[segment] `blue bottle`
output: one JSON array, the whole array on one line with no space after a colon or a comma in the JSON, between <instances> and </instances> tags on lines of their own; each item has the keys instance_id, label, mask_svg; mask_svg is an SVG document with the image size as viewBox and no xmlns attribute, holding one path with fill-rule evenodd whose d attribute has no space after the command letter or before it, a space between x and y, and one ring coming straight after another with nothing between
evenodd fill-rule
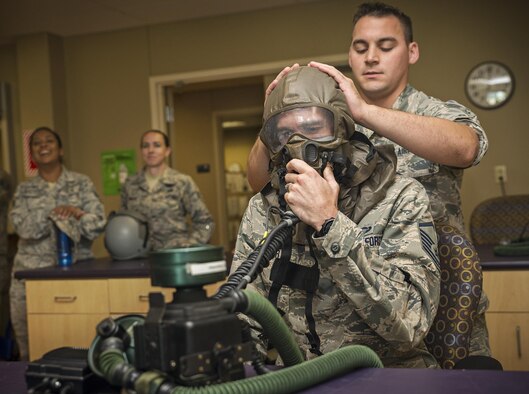
<instances>
[{"instance_id":1,"label":"blue bottle","mask_svg":"<svg viewBox=\"0 0 529 394\"><path fill-rule=\"evenodd\" d=\"M58 265L61 267L67 267L72 265L73 258L72 253L73 246L73 242L71 238L57 227L56 226L57 236L57 245Z\"/></svg>"}]
</instances>

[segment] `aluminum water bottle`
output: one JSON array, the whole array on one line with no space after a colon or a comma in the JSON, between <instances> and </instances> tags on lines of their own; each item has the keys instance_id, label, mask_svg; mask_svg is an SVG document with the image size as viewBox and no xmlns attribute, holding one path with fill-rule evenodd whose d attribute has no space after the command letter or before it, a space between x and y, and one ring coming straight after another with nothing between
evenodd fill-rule
<instances>
[{"instance_id":1,"label":"aluminum water bottle","mask_svg":"<svg viewBox=\"0 0 529 394\"><path fill-rule=\"evenodd\" d=\"M73 242L71 238L57 227L56 226L57 236L57 249L58 265L61 267L67 267L72 265L73 258L72 253L73 246Z\"/></svg>"}]
</instances>

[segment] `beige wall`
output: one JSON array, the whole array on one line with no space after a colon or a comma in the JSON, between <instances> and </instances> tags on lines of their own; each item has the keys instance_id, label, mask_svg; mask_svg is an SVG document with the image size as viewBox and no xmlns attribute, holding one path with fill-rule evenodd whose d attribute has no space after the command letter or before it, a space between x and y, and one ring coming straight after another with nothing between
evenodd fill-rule
<instances>
[{"instance_id":1,"label":"beige wall","mask_svg":"<svg viewBox=\"0 0 529 394\"><path fill-rule=\"evenodd\" d=\"M467 106L477 114L489 137L489 150L480 165L466 171L463 184L463 211L468 225L472 209L482 200L502 194L499 185L494 182L493 167L499 164L506 164L508 173L508 181L506 188L507 194L518 194L529 193L529 181L527 156L525 152L529 144L529 136L524 114L526 105L529 101L529 77L525 71L529 65L529 51L525 50L524 38L526 34L524 15L520 7L526 3L516 0L509 0L502 2L489 0L483 1L471 1L417 2L399 2L413 5L411 15L414 20L414 31L421 50L421 58L418 64L412 68L412 83L429 94L434 95L442 99L453 99ZM463 87L466 76L472 67L485 60L495 60L507 64L514 73L516 81L515 93L510 102L501 108L494 110L481 110L471 105L464 93Z\"/></svg>"},{"instance_id":2,"label":"beige wall","mask_svg":"<svg viewBox=\"0 0 529 394\"><path fill-rule=\"evenodd\" d=\"M161 75L310 57L315 58L346 52L349 45L352 14L358 3L348 0L330 0L290 7L104 33L62 38L64 61L65 104L70 144L67 154L72 169L89 174L102 194L100 155L102 150L136 148L139 136L151 123L148 84L148 77ZM391 1L387 1L401 7L413 18L415 35L421 50L421 60L412 68L411 81L416 87L442 99L455 99L475 111L486 129L490 142L489 152L480 165L466 172L463 189L463 206L467 222L472 208L482 200L500 194L500 189L493 179L493 167L497 164L507 164L508 176L507 193L512 194L529 193L529 181L525 151L529 144L525 115L529 83L528 79L529 53L526 49L524 14L521 10L522 1L472 0L419 1L411 0ZM504 107L489 112L471 107L463 91L464 80L471 67L484 60L497 60L505 63L513 70L516 80L516 91L512 100ZM194 139L196 132L190 132L183 140L187 148L179 153L176 160L177 167L184 167L187 162L206 161L213 150L207 137L211 135L214 126L208 112L186 114L203 118L204 136L200 141L200 153ZM26 59L24 64L19 64L22 59L14 57L12 47L0 47L0 60L8 65L0 65L0 80L13 79L13 61L20 72L32 73L40 66ZM196 175L191 164L187 169L204 187L203 191L208 203L216 199L209 187L211 174ZM102 196L108 212L119 207L118 197ZM16 97L25 112L31 97ZM49 115L45 113L33 126L46 121ZM32 106L46 108L47 103L32 102ZM23 77L19 75L14 83L16 90ZM100 242L95 250L99 254L104 253ZM61 49L54 39L51 46ZM60 97L54 99L57 106L61 104ZM17 133L22 128L18 118Z\"/></svg>"}]
</instances>

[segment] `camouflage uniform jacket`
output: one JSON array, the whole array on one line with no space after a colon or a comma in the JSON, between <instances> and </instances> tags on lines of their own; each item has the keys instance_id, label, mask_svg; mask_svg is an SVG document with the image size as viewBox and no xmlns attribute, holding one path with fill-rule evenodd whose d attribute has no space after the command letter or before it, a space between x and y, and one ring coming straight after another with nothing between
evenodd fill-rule
<instances>
[{"instance_id":1,"label":"camouflage uniform jacket","mask_svg":"<svg viewBox=\"0 0 529 394\"><path fill-rule=\"evenodd\" d=\"M360 131L368 137L375 146L390 143L394 145L398 160L397 173L415 178L423 184L429 196L432 214L436 223L448 223L454 226L466 234L461 207L461 187L463 175L463 169L437 164L415 155L404 148L378 135L373 131L356 124L356 131ZM446 119L470 126L475 132L479 140L479 151L474 161L473 166L478 164L488 149L488 142L487 137L475 114L465 107L453 100L445 102L427 95L408 85L394 103L393 109L419 115Z\"/></svg>"},{"instance_id":2,"label":"camouflage uniform jacket","mask_svg":"<svg viewBox=\"0 0 529 394\"><path fill-rule=\"evenodd\" d=\"M437 361L426 349L423 340L434 318L439 299L439 271L437 253L437 240L428 206L428 198L423 187L411 178L397 176L388 188L385 197L377 203L356 223L340 212L326 236L314 239L315 253L320 272L319 284L312 305L312 310L316 323L316 330L321 340L321 352L326 353L347 345L360 344L369 346L379 355L386 367L438 367ZM259 194L252 198L241 223L231 272L246 258L262 238L267 227L266 220L269 203L263 195ZM285 312L284 318L290 327L307 358L313 358L306 335L308 331L305 316L305 292L283 286L278 297L278 308ZM312 266L314 261L307 247L300 248L293 246L291 261L299 265ZM267 296L271 283L269 278L271 265L248 287Z\"/></svg>"},{"instance_id":3,"label":"camouflage uniform jacket","mask_svg":"<svg viewBox=\"0 0 529 394\"><path fill-rule=\"evenodd\" d=\"M28 269L55 265L57 260L55 225L51 218L51 210L60 205L71 205L81 209L86 213L78 220L72 217L62 220L61 227L70 228L72 233L76 233L80 239L75 248L75 259L80 260L94 257L91 251L92 241L103 232L106 223L104 208L96 192L92 181L85 175L70 171L64 167L55 187L51 189L46 181L38 175L31 179L22 183L17 187L10 216L15 230L19 237L18 249L14 264L15 270Z\"/></svg>"},{"instance_id":4,"label":"camouflage uniform jacket","mask_svg":"<svg viewBox=\"0 0 529 394\"><path fill-rule=\"evenodd\" d=\"M121 192L121 204L123 209L135 211L142 214L148 219L150 244L152 249L156 250L207 243L211 236L214 226L213 220L203 200L199 190L192 178L173 169L167 168L164 174L153 190L149 191L144 171L128 178ZM187 216L191 215L192 229L188 229Z\"/></svg>"},{"instance_id":5,"label":"camouflage uniform jacket","mask_svg":"<svg viewBox=\"0 0 529 394\"><path fill-rule=\"evenodd\" d=\"M13 191L13 187L10 175L2 169L0 169L0 256L4 256L7 255L7 215L9 204L9 202L11 199Z\"/></svg>"}]
</instances>

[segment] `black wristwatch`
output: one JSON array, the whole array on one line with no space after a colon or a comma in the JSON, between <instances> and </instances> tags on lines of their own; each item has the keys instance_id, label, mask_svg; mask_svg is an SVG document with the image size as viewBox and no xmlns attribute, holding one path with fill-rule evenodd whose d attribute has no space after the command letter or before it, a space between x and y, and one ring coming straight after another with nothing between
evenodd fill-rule
<instances>
[{"instance_id":1,"label":"black wristwatch","mask_svg":"<svg viewBox=\"0 0 529 394\"><path fill-rule=\"evenodd\" d=\"M317 238L325 236L329 231L335 219L336 218L329 218L324 221L320 230L314 233L314 236Z\"/></svg>"}]
</instances>

